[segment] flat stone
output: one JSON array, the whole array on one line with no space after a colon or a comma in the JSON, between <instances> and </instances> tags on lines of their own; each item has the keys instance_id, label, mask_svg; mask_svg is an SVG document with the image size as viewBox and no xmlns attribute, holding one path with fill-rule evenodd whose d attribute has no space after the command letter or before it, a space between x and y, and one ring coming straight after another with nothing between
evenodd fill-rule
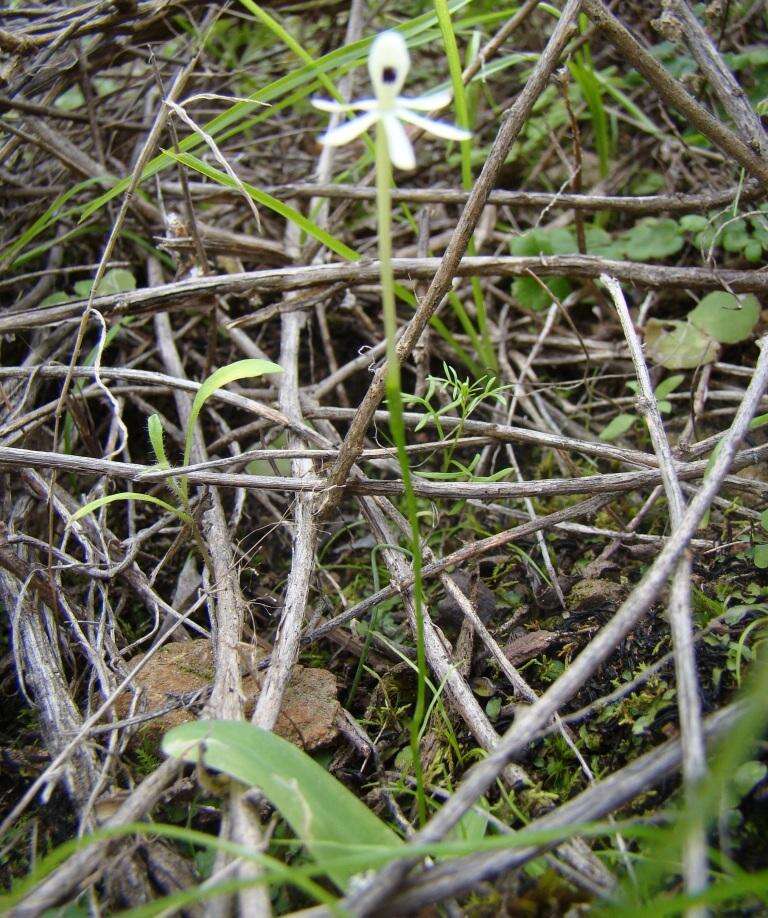
<instances>
[{"instance_id":1,"label":"flat stone","mask_svg":"<svg viewBox=\"0 0 768 918\"><path fill-rule=\"evenodd\" d=\"M514 666L518 666L532 659L542 653L559 640L559 635L555 632L544 630L538 630L525 633L510 640L504 649L504 653Z\"/></svg>"},{"instance_id":2,"label":"flat stone","mask_svg":"<svg viewBox=\"0 0 768 918\"><path fill-rule=\"evenodd\" d=\"M275 729L276 733L303 749L311 750L332 742L339 733L335 723L340 706L336 697L337 685L335 676L327 670L295 665L285 693ZM168 644L162 647L135 677L135 684L143 690L139 710L149 712L162 709L180 695L187 695L205 688L212 682L214 674L213 656L209 640L200 639ZM258 662L269 652L266 646L241 643L237 647L241 668L246 718L252 715L265 673L257 671ZM175 709L149 721L140 728L141 739L159 747L163 734L177 725L194 720L196 716L188 710ZM125 691L116 702L117 716L124 717L129 714L132 693ZM140 660L141 656L132 659L128 665L133 666Z\"/></svg>"},{"instance_id":3,"label":"flat stone","mask_svg":"<svg viewBox=\"0 0 768 918\"><path fill-rule=\"evenodd\" d=\"M588 579L579 580L571 589L567 597L570 608L581 611L592 611L603 608L616 608L623 600L626 593L624 587L612 581L601 579Z\"/></svg>"}]
</instances>

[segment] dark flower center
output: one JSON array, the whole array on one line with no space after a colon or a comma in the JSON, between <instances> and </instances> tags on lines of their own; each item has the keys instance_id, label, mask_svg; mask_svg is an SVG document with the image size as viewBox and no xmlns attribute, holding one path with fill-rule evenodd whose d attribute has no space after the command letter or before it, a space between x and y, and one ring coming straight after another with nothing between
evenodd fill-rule
<instances>
[{"instance_id":1,"label":"dark flower center","mask_svg":"<svg viewBox=\"0 0 768 918\"><path fill-rule=\"evenodd\" d=\"M383 69L382 74L382 78L384 83L394 83L396 79L397 75L395 68L388 66Z\"/></svg>"}]
</instances>

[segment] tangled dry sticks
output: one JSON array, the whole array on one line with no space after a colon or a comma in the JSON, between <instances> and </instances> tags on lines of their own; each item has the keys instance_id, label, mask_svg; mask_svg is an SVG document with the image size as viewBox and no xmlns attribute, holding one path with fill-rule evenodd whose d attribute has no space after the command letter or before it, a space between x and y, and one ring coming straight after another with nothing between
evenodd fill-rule
<instances>
[{"instance_id":1,"label":"tangled dry sticks","mask_svg":"<svg viewBox=\"0 0 768 918\"><path fill-rule=\"evenodd\" d=\"M629 815L662 820L681 771L680 809L690 816L715 767L707 751L750 707L734 695L766 611L766 399L768 356L760 303L766 292L768 141L753 102L768 87L763 4L713 4L705 22L682 0L663 0L651 25L646 4L565 0L558 13L534 0L500 11L497 4L451 5L279 4L269 13L247 0L218 8L185 0L87 0L82 4L12 3L0 14L0 206L3 212L0 330L0 596L5 626L1 864L8 885L31 872L41 856L65 840L108 830L8 895L8 914L35 915L78 898L107 913L221 881L235 884L210 902L186 902L188 913L260 915L302 909L309 901L286 887L270 897L256 863L221 847L212 862L193 860L189 848L120 829L150 818L194 827L254 851L283 852L284 824L255 791L161 757L158 738L171 726L200 719L250 720L306 749L325 748L328 768L415 846L441 843L481 805L484 836L540 830L537 844L488 848L437 863L415 849L354 879L340 903L351 915L405 914L439 902L451 914L527 913L545 888L561 908L603 898L616 904L648 851L626 828L592 838L573 827ZM418 748L432 816L418 825L407 742L419 621L400 467L390 441L370 149L320 149L313 93L351 99L370 34L396 25L412 48L415 80L431 86L451 72L458 121L474 133L459 151L421 139L415 174L393 191L393 246L409 455L418 505L426 592L423 643L433 695ZM688 821L664 891L707 898L714 846L731 857L739 842L712 836L704 807ZM240 360L274 360L283 371L205 393L212 371Z\"/></svg>"}]
</instances>

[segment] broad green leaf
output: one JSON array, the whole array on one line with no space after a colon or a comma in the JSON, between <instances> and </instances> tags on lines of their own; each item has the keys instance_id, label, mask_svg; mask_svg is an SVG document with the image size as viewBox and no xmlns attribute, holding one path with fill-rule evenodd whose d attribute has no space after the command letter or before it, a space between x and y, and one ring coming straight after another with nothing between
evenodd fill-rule
<instances>
[{"instance_id":1,"label":"broad green leaf","mask_svg":"<svg viewBox=\"0 0 768 918\"><path fill-rule=\"evenodd\" d=\"M605 230L601 227L591 224L585 225L585 235L586 249L588 254L601 256L605 258L622 258L624 254L624 248L621 242L617 241Z\"/></svg>"},{"instance_id":2,"label":"broad green leaf","mask_svg":"<svg viewBox=\"0 0 768 918\"><path fill-rule=\"evenodd\" d=\"M97 290L98 295L108 295L131 291L136 289L136 281L134 275L130 272L124 269L115 268L106 272L99 283Z\"/></svg>"},{"instance_id":3,"label":"broad green leaf","mask_svg":"<svg viewBox=\"0 0 768 918\"><path fill-rule=\"evenodd\" d=\"M562 302L571 292L572 288L570 282L562 277L551 277L543 281L544 286L540 285L533 277L521 277L516 279L513 285L513 294L515 298L523 307L536 311L540 311L548 308L556 298Z\"/></svg>"},{"instance_id":4,"label":"broad green leaf","mask_svg":"<svg viewBox=\"0 0 768 918\"><path fill-rule=\"evenodd\" d=\"M189 514L152 495L143 494L134 492L120 492L99 498L88 503L73 514L71 520L76 521L102 507L117 501L141 501L153 504L160 507L166 511L174 514L185 522L190 522Z\"/></svg>"},{"instance_id":5,"label":"broad green leaf","mask_svg":"<svg viewBox=\"0 0 768 918\"><path fill-rule=\"evenodd\" d=\"M446 837L447 840L455 839L460 841L479 842L486 834L488 823L488 804L486 798L482 796L473 807L468 810L462 818ZM486 708L493 702L498 699L491 699Z\"/></svg>"},{"instance_id":6,"label":"broad green leaf","mask_svg":"<svg viewBox=\"0 0 768 918\"><path fill-rule=\"evenodd\" d=\"M698 214L689 214L681 217L679 221L682 228L690 232L700 232L706 228L709 222L707 218Z\"/></svg>"},{"instance_id":7,"label":"broad green leaf","mask_svg":"<svg viewBox=\"0 0 768 918\"><path fill-rule=\"evenodd\" d=\"M636 415L623 413L616 416L600 433L599 439L603 441L611 441L625 434L633 425L637 419Z\"/></svg>"},{"instance_id":8,"label":"broad green leaf","mask_svg":"<svg viewBox=\"0 0 768 918\"><path fill-rule=\"evenodd\" d=\"M249 358L232 363L219 369L210 375L202 384L196 395L191 408L185 442L183 465L189 465L194 437L194 430L196 421L205 402L215 391L231 382L241 379L258 377L263 375L282 372L282 368L268 360ZM188 491L188 484L186 478L182 478L182 496L186 498Z\"/></svg>"},{"instance_id":9,"label":"broad green leaf","mask_svg":"<svg viewBox=\"0 0 768 918\"><path fill-rule=\"evenodd\" d=\"M768 509L762 512L760 519L762 527L768 532Z\"/></svg>"},{"instance_id":10,"label":"broad green leaf","mask_svg":"<svg viewBox=\"0 0 768 918\"><path fill-rule=\"evenodd\" d=\"M532 230L512 239L510 243L510 251L514 256L531 256L575 253L578 248L574 237L569 231L562 229L552 230ZM532 310L544 310L552 304L552 298L547 291L561 300L568 296L572 288L568 280L562 277L550 277L544 281L546 290L533 277L521 277L516 279L513 285L513 294L521 305Z\"/></svg>"},{"instance_id":11,"label":"broad green leaf","mask_svg":"<svg viewBox=\"0 0 768 918\"><path fill-rule=\"evenodd\" d=\"M398 837L352 793L309 756L291 743L275 734L245 722L208 720L183 724L167 733L161 745L165 754L196 764L201 759L207 766L224 772L247 786L258 787L275 807L314 856L319 860L325 855L355 853L364 847L390 849L399 842ZM346 888L355 871L337 868L330 871L331 878L342 888Z\"/></svg>"},{"instance_id":12,"label":"broad green leaf","mask_svg":"<svg viewBox=\"0 0 768 918\"><path fill-rule=\"evenodd\" d=\"M749 241L750 238L747 229L747 222L743 219L730 221L723 230L722 239L722 243L724 250L733 253L742 251Z\"/></svg>"},{"instance_id":13,"label":"broad green leaf","mask_svg":"<svg viewBox=\"0 0 768 918\"><path fill-rule=\"evenodd\" d=\"M768 544L760 543L754 546L753 560L756 567L761 570L768 569Z\"/></svg>"},{"instance_id":14,"label":"broad green leaf","mask_svg":"<svg viewBox=\"0 0 768 918\"><path fill-rule=\"evenodd\" d=\"M760 308L758 301L752 294L740 297L724 291L715 291L705 296L689 314L689 319L692 324L715 340L725 344L737 343L749 337L759 318Z\"/></svg>"},{"instance_id":15,"label":"broad green leaf","mask_svg":"<svg viewBox=\"0 0 768 918\"><path fill-rule=\"evenodd\" d=\"M714 361L720 352L717 343L690 323L673 321L667 322L651 319L645 325L645 334L646 352L654 362L669 369L689 369Z\"/></svg>"},{"instance_id":16,"label":"broad green leaf","mask_svg":"<svg viewBox=\"0 0 768 918\"><path fill-rule=\"evenodd\" d=\"M578 249L574 235L566 229L561 228L549 229L551 230L539 229L531 230L513 238L510 242L510 253L517 256L536 256L542 254L546 255L575 253Z\"/></svg>"},{"instance_id":17,"label":"broad green leaf","mask_svg":"<svg viewBox=\"0 0 768 918\"><path fill-rule=\"evenodd\" d=\"M359 254L292 207L280 201L276 198L246 182L241 182L243 188L253 200L292 222L309 235L343 258L352 261L360 260ZM169 152L169 156L222 185L239 190L237 184L226 173L216 169L191 154L184 153L178 154Z\"/></svg>"},{"instance_id":18,"label":"broad green leaf","mask_svg":"<svg viewBox=\"0 0 768 918\"><path fill-rule=\"evenodd\" d=\"M40 306L43 307L58 305L69 302L74 298L62 291L58 291L50 294L41 301Z\"/></svg>"},{"instance_id":19,"label":"broad green leaf","mask_svg":"<svg viewBox=\"0 0 768 918\"><path fill-rule=\"evenodd\" d=\"M633 260L642 261L664 258L680 251L684 244L684 236L679 223L671 219L646 218L641 220L623 236L625 250L628 257Z\"/></svg>"},{"instance_id":20,"label":"broad green leaf","mask_svg":"<svg viewBox=\"0 0 768 918\"><path fill-rule=\"evenodd\" d=\"M501 699L497 696L490 699L485 706L485 712L490 720L495 720L498 718L501 708Z\"/></svg>"}]
</instances>

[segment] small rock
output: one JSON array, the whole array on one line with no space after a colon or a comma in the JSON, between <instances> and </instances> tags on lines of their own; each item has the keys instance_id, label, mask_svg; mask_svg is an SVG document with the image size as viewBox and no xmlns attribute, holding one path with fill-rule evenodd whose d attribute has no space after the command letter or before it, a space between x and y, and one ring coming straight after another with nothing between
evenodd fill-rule
<instances>
[{"instance_id":1,"label":"small rock","mask_svg":"<svg viewBox=\"0 0 768 918\"><path fill-rule=\"evenodd\" d=\"M275 729L277 734L308 751L331 742L339 734L335 722L340 706L336 697L337 687L335 676L327 670L295 665L285 694ZM140 710L149 712L166 707L173 698L201 690L211 683L214 673L211 645L208 640L192 640L164 645L135 677L135 684L144 690ZM255 668L268 651L266 646L240 643L237 648L243 677L242 686L246 701L246 718L252 715L264 675ZM140 733L142 739L158 745L164 733L173 727L194 719L194 714L184 709L176 709L143 724ZM116 702L117 715L123 717L128 714L132 693L126 692ZM128 665L134 665L141 658L133 658Z\"/></svg>"},{"instance_id":2,"label":"small rock","mask_svg":"<svg viewBox=\"0 0 768 918\"><path fill-rule=\"evenodd\" d=\"M615 608L622 602L625 595L625 590L621 585L609 580L599 579L585 579L576 583L570 591L567 598L571 608L581 611L592 611L604 608Z\"/></svg>"},{"instance_id":3,"label":"small rock","mask_svg":"<svg viewBox=\"0 0 768 918\"><path fill-rule=\"evenodd\" d=\"M559 640L559 635L555 632L544 630L538 630L525 633L518 637L513 638L504 649L504 653L514 666L518 666L532 659L549 648L553 644Z\"/></svg>"}]
</instances>

